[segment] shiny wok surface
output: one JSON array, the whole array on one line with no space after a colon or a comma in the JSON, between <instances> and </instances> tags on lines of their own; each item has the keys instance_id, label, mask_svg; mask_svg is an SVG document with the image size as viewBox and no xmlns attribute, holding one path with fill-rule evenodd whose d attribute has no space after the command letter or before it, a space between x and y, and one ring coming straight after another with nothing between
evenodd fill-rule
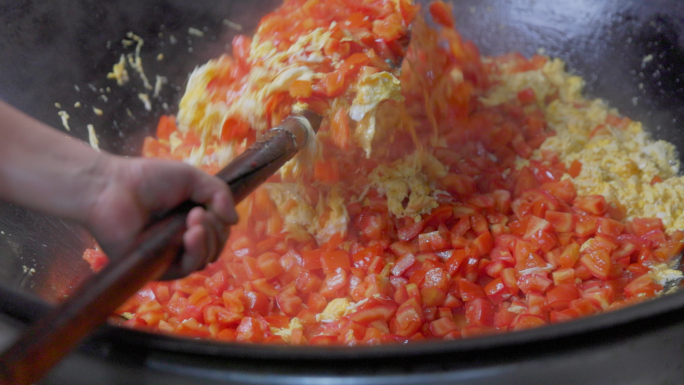
<instances>
[{"instance_id":1,"label":"shiny wok surface","mask_svg":"<svg viewBox=\"0 0 684 385\"><path fill-rule=\"evenodd\" d=\"M659 383L684 375L684 327L684 292L606 315L530 331L469 340L399 346L322 349L224 344L167 337L109 327L103 330L54 372L48 383L92 383L93 377L73 375L85 370L101 383L160 383L291 383L314 382L341 383L353 379L360 383L506 383L546 378L558 383L586 382ZM173 112L188 73L196 66L221 53L237 32L224 24L224 18L243 25L247 34L277 1L116 1L102 2L79 0L48 2L0 0L0 98L53 126L61 128L56 101L70 114L71 134L87 140L86 124L94 124L102 149L123 154L137 154L144 136L153 132L159 114ZM473 40L486 55L517 50L528 56L545 47L547 54L565 59L570 69L586 78L588 95L607 99L625 114L650 126L653 135L684 147L684 3L677 1L534 1L456 0L457 24L465 37ZM86 232L76 226L0 202L0 309L7 325L0 329L0 341L11 333L14 324L35 318L46 303L59 301L90 271L80 258L83 249L91 242ZM130 84L123 88L104 78L124 50L118 42L131 30L145 39L142 57L147 75L153 81L155 73L170 79L148 113L136 96L142 85L132 71ZM207 29L203 38L188 35L188 28ZM90 108L94 105L103 110L103 116L95 116ZM77 100L87 107L72 108ZM156 61L157 53L164 53L164 60ZM651 62L642 59L653 54ZM169 42L172 34L178 43Z\"/></svg>"}]
</instances>

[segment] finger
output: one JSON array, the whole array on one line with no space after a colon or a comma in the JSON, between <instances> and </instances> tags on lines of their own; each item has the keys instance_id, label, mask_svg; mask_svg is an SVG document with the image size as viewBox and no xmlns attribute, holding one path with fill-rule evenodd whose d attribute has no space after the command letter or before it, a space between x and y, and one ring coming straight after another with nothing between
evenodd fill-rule
<instances>
[{"instance_id":1,"label":"finger","mask_svg":"<svg viewBox=\"0 0 684 385\"><path fill-rule=\"evenodd\" d=\"M228 232L229 226L212 212L207 212L205 224L210 240L215 248L215 252L213 255L209 255L209 262L213 262L217 260L228 238Z\"/></svg>"},{"instance_id":2,"label":"finger","mask_svg":"<svg viewBox=\"0 0 684 385\"><path fill-rule=\"evenodd\" d=\"M188 228L190 228L195 226L202 225L205 220L206 214L205 210L201 207L194 207L188 214L186 224Z\"/></svg>"},{"instance_id":3,"label":"finger","mask_svg":"<svg viewBox=\"0 0 684 385\"><path fill-rule=\"evenodd\" d=\"M193 190L190 199L198 203L205 205L222 220L229 224L236 224L238 218L235 210L233 198L229 188L224 182L217 178L209 175L198 170L193 171L197 171L195 177L197 178L193 185Z\"/></svg>"},{"instance_id":4,"label":"finger","mask_svg":"<svg viewBox=\"0 0 684 385\"><path fill-rule=\"evenodd\" d=\"M227 225L215 215L202 209L201 207L195 207L188 215L186 224L189 229L187 243L185 246L188 258L199 261L203 261L203 265L213 262L218 258L219 252L227 239L226 229ZM200 227L203 231L194 230Z\"/></svg>"},{"instance_id":5,"label":"finger","mask_svg":"<svg viewBox=\"0 0 684 385\"><path fill-rule=\"evenodd\" d=\"M206 229L199 224L188 229L184 235L183 238L185 250L185 254L181 260L180 265L180 269L183 275L187 275L195 271L202 269L206 264L208 251L207 248L207 236Z\"/></svg>"},{"instance_id":6,"label":"finger","mask_svg":"<svg viewBox=\"0 0 684 385\"><path fill-rule=\"evenodd\" d=\"M237 223L239 218L235 209L235 204L229 188L226 195L223 191L218 191L213 195L209 205L210 210L216 214L222 221L229 225L233 225Z\"/></svg>"}]
</instances>

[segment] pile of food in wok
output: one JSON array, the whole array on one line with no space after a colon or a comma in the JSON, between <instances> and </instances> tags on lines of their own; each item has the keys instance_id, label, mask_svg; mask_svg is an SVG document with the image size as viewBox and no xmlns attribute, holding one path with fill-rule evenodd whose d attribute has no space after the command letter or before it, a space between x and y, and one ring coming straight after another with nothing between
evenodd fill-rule
<instances>
[{"instance_id":1,"label":"pile of food in wok","mask_svg":"<svg viewBox=\"0 0 684 385\"><path fill-rule=\"evenodd\" d=\"M116 311L119 324L169 334L231 341L301 345L361 345L465 338L542 326L609 311L663 295L682 275L674 266L684 246L684 186L674 145L650 138L642 126L602 100L583 97L583 79L567 72L562 60L541 55L526 58L517 52L486 58L455 29L451 5L438 0L421 9L407 0L285 0L283 5L262 19L254 36L239 36L233 40L232 52L198 67L191 75L176 114L161 117L155 137L145 138L143 156L181 160L215 174L265 132L293 113L307 108L325 117L315 141L237 207L240 217L219 260L181 280L150 283ZM106 256L95 247L83 255L96 271L106 262Z\"/></svg>"}]
</instances>

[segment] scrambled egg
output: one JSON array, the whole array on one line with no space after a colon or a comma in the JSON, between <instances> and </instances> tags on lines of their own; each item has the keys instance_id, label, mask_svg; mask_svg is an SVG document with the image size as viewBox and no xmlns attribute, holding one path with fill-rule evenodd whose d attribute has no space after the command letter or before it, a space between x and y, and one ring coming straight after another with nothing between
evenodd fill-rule
<instances>
[{"instance_id":1,"label":"scrambled egg","mask_svg":"<svg viewBox=\"0 0 684 385\"><path fill-rule=\"evenodd\" d=\"M332 322L337 320L343 316L351 313L355 308L354 303L347 298L335 298L328 303L325 309L321 313L316 315L316 322Z\"/></svg>"},{"instance_id":2,"label":"scrambled egg","mask_svg":"<svg viewBox=\"0 0 684 385\"><path fill-rule=\"evenodd\" d=\"M480 99L485 105L497 105L516 98L517 92L530 87L535 91L538 106L544 113L549 126L557 134L546 139L540 148L557 152L568 167L575 159L583 164L581 172L573 181L578 193L582 195L602 194L612 203L622 205L626 208L628 217L661 217L668 233L684 228L684 177L678 175L680 166L675 147L669 142L652 140L639 122L631 122L623 128L614 127L606 122L607 115L618 115L602 99L590 100L584 99L581 94L584 83L580 77L568 74L564 69L564 63L559 59L552 59L540 70L510 74L504 73L496 80L500 83ZM547 105L543 100L558 92L558 98ZM528 161L520 159L516 162L517 169L527 165ZM664 181L650 185L656 176ZM593 131L600 125L606 126L603 130ZM533 158L540 158L540 152L536 150Z\"/></svg>"},{"instance_id":3,"label":"scrambled egg","mask_svg":"<svg viewBox=\"0 0 684 385\"><path fill-rule=\"evenodd\" d=\"M232 118L246 122L260 134L270 128L270 122L266 119L265 108L268 97L274 93L286 91L295 80L312 80L323 75L314 73L306 64L320 62L323 57L322 51L331 34L329 30L319 28L299 38L289 49L280 53L270 40L261 41L257 33L252 43L248 60L253 65L248 75L240 84L243 94L227 103L223 99L226 95L215 95L207 89L209 83L231 68L235 63L228 55L212 60L197 68L190 75L185 93L180 103L178 117L179 129L185 132L192 130L198 133L202 143L189 163L198 165L202 158L206 153L206 144L210 138L220 137L225 122ZM230 159L218 165L222 168ZM292 170L292 165L287 169Z\"/></svg>"},{"instance_id":4,"label":"scrambled egg","mask_svg":"<svg viewBox=\"0 0 684 385\"><path fill-rule=\"evenodd\" d=\"M655 282L663 286L665 286L670 282L679 280L683 278L683 273L679 270L674 269L670 266L664 263L651 266L651 271L650 269L649 274L654 281Z\"/></svg>"},{"instance_id":5,"label":"scrambled egg","mask_svg":"<svg viewBox=\"0 0 684 385\"><path fill-rule=\"evenodd\" d=\"M300 321L297 317L293 317L290 321L288 328L284 328L280 329L275 327L270 327L270 331L275 335L281 336L285 342L290 342L292 333L295 329L303 329L303 326Z\"/></svg>"},{"instance_id":6,"label":"scrambled egg","mask_svg":"<svg viewBox=\"0 0 684 385\"><path fill-rule=\"evenodd\" d=\"M118 63L114 64L111 72L107 74L107 79L113 79L117 81L117 85L122 86L130 80L128 73L126 69L126 60L125 55L122 54Z\"/></svg>"},{"instance_id":7,"label":"scrambled egg","mask_svg":"<svg viewBox=\"0 0 684 385\"><path fill-rule=\"evenodd\" d=\"M351 118L358 122L355 131L354 136L359 144L365 151L367 157L370 157L372 141L376 131L376 112L380 103L386 100L402 101L401 90L401 82L394 76L387 72L381 72L367 75L360 79L357 88L357 93L349 112Z\"/></svg>"},{"instance_id":8,"label":"scrambled egg","mask_svg":"<svg viewBox=\"0 0 684 385\"><path fill-rule=\"evenodd\" d=\"M326 243L336 232L346 237L349 217L344 201L338 189L333 188L326 192L322 192L315 209L305 197L304 186L300 183L270 183L265 185L270 199L274 202L285 225L285 230L291 238L299 240L308 240L310 235L314 235L316 240L319 244ZM328 220L321 225L319 218L328 212Z\"/></svg>"},{"instance_id":9,"label":"scrambled egg","mask_svg":"<svg viewBox=\"0 0 684 385\"><path fill-rule=\"evenodd\" d=\"M435 178L446 175L447 169L435 157L430 154L418 151L404 159L396 161L389 165L380 165L373 170L370 175L371 185L377 188L378 192L385 195L387 199L389 211L397 217L410 216L416 220L420 220L421 215L428 213L439 205L435 196L439 192L429 182Z\"/></svg>"}]
</instances>

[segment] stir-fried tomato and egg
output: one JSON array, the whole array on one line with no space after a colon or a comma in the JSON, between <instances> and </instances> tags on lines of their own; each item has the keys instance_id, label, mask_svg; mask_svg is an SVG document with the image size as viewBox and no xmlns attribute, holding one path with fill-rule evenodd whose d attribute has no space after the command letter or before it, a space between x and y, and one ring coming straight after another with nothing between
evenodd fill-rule
<instances>
[{"instance_id":1,"label":"stir-fried tomato and egg","mask_svg":"<svg viewBox=\"0 0 684 385\"><path fill-rule=\"evenodd\" d=\"M443 2L431 3L429 12L439 28L429 28L417 14L417 7L404 0L286 0L284 5L263 19L254 38L235 38L232 56L224 56L199 68L192 74L177 117L161 117L156 138L146 138L143 155L183 160L211 172L220 169L261 134L298 108L310 108L326 116L314 147L302 154L237 207L241 216L218 262L179 281L150 283L118 310L126 325L180 335L246 342L351 345L470 337L566 321L636 303L661 294L665 283L682 275L667 264L684 249L681 214L684 198L670 188L684 185L671 144L651 141L637 124L598 101L581 97L582 80L565 72L561 60L536 55L529 60L516 53L486 59L454 29L450 8ZM87 250L85 257L95 266L103 261L99 251ZM411 45L406 53L402 44L412 24ZM633 200L648 193L643 204Z\"/></svg>"}]
</instances>

